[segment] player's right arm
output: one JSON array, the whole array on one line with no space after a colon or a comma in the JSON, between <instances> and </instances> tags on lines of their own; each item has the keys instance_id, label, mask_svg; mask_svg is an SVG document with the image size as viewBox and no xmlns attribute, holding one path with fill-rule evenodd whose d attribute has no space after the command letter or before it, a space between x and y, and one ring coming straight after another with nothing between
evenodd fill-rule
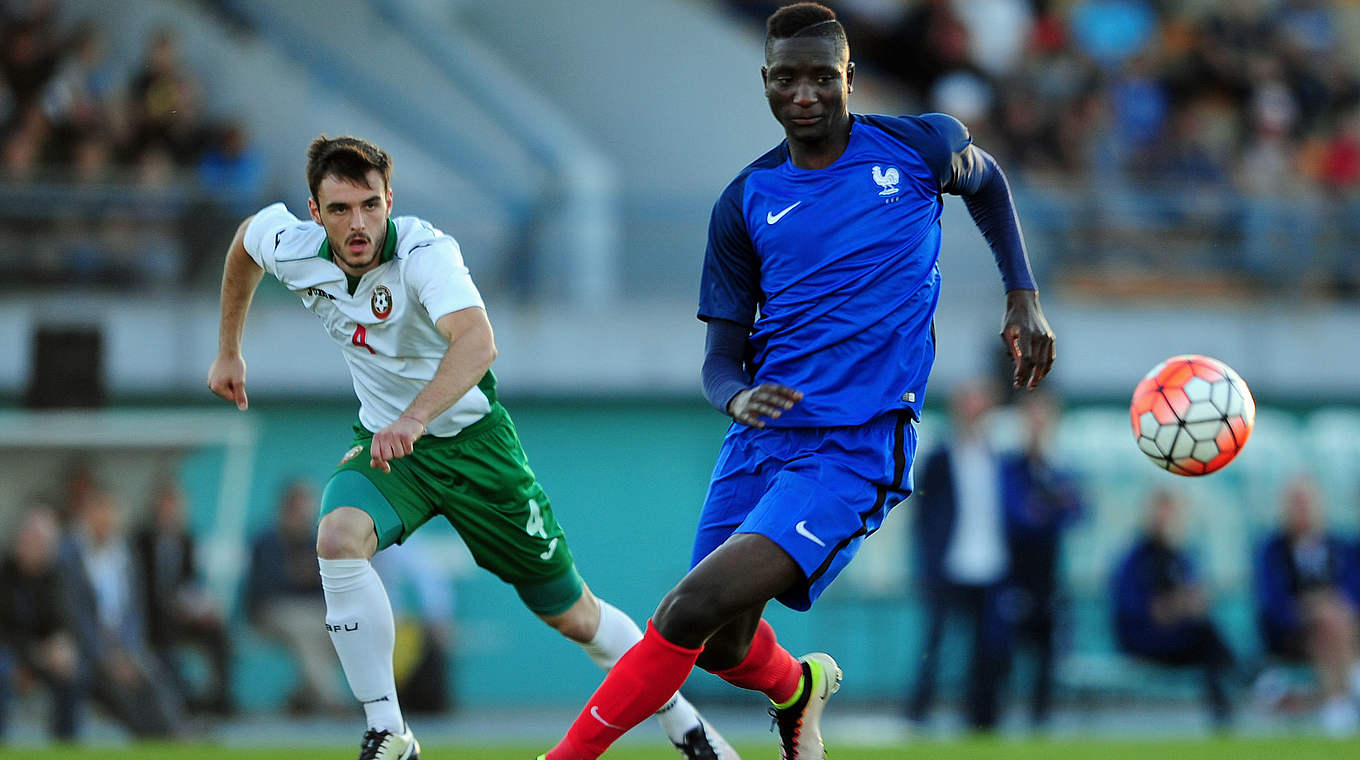
<instances>
[{"instance_id":1,"label":"player's right arm","mask_svg":"<svg viewBox=\"0 0 1360 760\"><path fill-rule=\"evenodd\" d=\"M247 218L240 224L228 249L224 266L220 300L219 342L218 353L209 371L208 384L213 393L236 404L241 411L249 408L245 387L246 366L241 351L244 325L255 292L264 274L264 270L247 251L244 241L247 228L254 217Z\"/></svg>"},{"instance_id":2,"label":"player's right arm","mask_svg":"<svg viewBox=\"0 0 1360 760\"><path fill-rule=\"evenodd\" d=\"M765 427L762 417L776 419L802 398L802 393L792 388L767 382L750 388L744 365L744 357L749 328L742 324L724 319L713 318L708 321L705 357L701 372L704 394L713 406L739 422L756 427Z\"/></svg>"},{"instance_id":3,"label":"player's right arm","mask_svg":"<svg viewBox=\"0 0 1360 760\"><path fill-rule=\"evenodd\" d=\"M763 298L760 288L759 266L741 209L742 177L726 188L714 207L709 226L709 239L702 272L699 316L707 325L705 357L701 372L704 395L715 408L739 422L754 427L765 427L764 418L775 419L802 399L802 393L796 389L770 382L752 386L745 365L746 348L755 312Z\"/></svg>"}]
</instances>

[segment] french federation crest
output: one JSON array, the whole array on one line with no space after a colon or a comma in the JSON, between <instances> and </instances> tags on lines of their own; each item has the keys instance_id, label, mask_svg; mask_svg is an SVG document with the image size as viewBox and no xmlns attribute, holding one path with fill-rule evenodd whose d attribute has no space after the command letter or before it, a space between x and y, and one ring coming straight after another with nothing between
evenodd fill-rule
<instances>
[{"instance_id":1,"label":"french federation crest","mask_svg":"<svg viewBox=\"0 0 1360 760\"><path fill-rule=\"evenodd\" d=\"M880 196L888 196L893 195L899 192L898 185L900 181L900 174L897 168L891 166L884 172L879 165L872 166L872 176L874 181L881 189L879 193Z\"/></svg>"},{"instance_id":2,"label":"french federation crest","mask_svg":"<svg viewBox=\"0 0 1360 760\"><path fill-rule=\"evenodd\" d=\"M373 315L379 319L385 319L391 314L393 307L393 299L391 291L384 285L378 285L375 289L371 298L371 307Z\"/></svg>"}]
</instances>

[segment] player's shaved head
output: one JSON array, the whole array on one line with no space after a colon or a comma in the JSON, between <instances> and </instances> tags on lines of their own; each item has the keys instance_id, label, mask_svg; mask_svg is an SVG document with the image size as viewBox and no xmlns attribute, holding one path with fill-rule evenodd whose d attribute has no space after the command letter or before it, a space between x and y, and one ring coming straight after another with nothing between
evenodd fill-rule
<instances>
[{"instance_id":1,"label":"player's shaved head","mask_svg":"<svg viewBox=\"0 0 1360 760\"><path fill-rule=\"evenodd\" d=\"M766 23L765 57L768 63L775 41L796 38L822 38L832 41L843 58L848 59L849 47L844 28L837 19L834 11L823 5L813 2L803 2L782 7L769 16Z\"/></svg>"},{"instance_id":2,"label":"player's shaved head","mask_svg":"<svg viewBox=\"0 0 1360 760\"><path fill-rule=\"evenodd\" d=\"M317 199L318 186L325 177L333 176L367 188L369 171L377 171L383 179L384 188L373 188L381 191L390 187L392 158L386 151L369 141L352 136L328 137L323 134L312 141L307 152L306 174L309 191L313 200Z\"/></svg>"}]
</instances>

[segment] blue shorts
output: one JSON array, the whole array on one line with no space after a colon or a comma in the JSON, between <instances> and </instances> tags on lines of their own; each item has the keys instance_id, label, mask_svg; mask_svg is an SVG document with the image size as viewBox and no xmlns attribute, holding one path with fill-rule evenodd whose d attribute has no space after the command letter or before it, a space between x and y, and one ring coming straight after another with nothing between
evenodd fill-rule
<instances>
[{"instance_id":1,"label":"blue shorts","mask_svg":"<svg viewBox=\"0 0 1360 760\"><path fill-rule=\"evenodd\" d=\"M735 533L756 533L770 538L797 562L807 579L776 598L794 610L806 611L854 556L865 538L878 529L889 510L911 494L911 471L917 440L910 410L888 412L858 426L818 428L756 428L734 423L723 441L699 522L691 562L691 568Z\"/></svg>"}]
</instances>

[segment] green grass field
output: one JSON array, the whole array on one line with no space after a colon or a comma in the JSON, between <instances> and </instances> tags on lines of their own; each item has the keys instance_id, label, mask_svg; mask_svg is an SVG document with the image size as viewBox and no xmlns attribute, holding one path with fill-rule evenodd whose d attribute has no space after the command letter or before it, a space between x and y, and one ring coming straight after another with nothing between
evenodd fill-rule
<instances>
[{"instance_id":1,"label":"green grass field","mask_svg":"<svg viewBox=\"0 0 1360 760\"><path fill-rule=\"evenodd\" d=\"M931 742L875 747L832 746L829 753L834 760L1091 760L1341 760L1360 757L1360 739L1341 742L1310 738L1281 737L1268 739L1156 740L1123 741L1105 740L1042 741L976 740L953 742ZM139 744L125 747L17 749L0 749L0 758L83 758L155 760L349 760L357 752L347 747L292 749L255 749L216 746ZM422 760L529 760L544 747L505 745L488 746L450 745L423 747ZM622 746L603 756L609 760L675 760L677 755L654 746ZM737 747L746 760L772 760L778 753L773 744L754 745L746 742Z\"/></svg>"}]
</instances>

